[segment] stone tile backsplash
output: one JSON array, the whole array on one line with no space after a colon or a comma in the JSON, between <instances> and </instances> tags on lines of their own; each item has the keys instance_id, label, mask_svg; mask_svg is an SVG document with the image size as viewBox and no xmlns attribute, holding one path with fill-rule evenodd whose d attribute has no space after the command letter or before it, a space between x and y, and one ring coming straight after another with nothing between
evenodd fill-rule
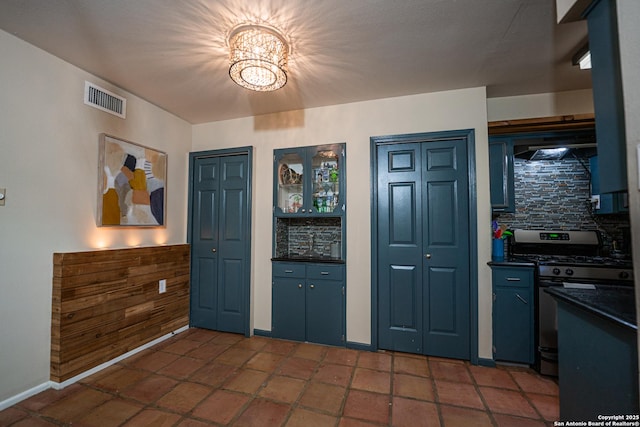
<instances>
[{"instance_id":1,"label":"stone tile backsplash","mask_svg":"<svg viewBox=\"0 0 640 427\"><path fill-rule=\"evenodd\" d=\"M341 245L341 218L316 218L312 219L304 218L276 218L276 238L275 257L286 257L305 256L310 253L318 254L316 256L331 257L330 244L335 242Z\"/></svg>"},{"instance_id":2,"label":"stone tile backsplash","mask_svg":"<svg viewBox=\"0 0 640 427\"><path fill-rule=\"evenodd\" d=\"M496 216L499 222L512 229L519 228L577 230L599 230L603 238L604 251L608 252L612 247L612 243L615 239L620 245L624 240L624 235L629 229L629 218L627 214L597 215L592 214L590 200L590 176L588 160L566 159L555 161L529 161L515 158L514 169L515 191L515 213L502 213Z\"/></svg>"}]
</instances>

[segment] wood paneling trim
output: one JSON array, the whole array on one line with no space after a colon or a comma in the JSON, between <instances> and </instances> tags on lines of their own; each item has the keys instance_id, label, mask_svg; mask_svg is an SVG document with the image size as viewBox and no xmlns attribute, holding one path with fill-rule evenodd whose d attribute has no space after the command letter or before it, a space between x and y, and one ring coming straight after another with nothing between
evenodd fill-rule
<instances>
[{"instance_id":1,"label":"wood paneling trim","mask_svg":"<svg viewBox=\"0 0 640 427\"><path fill-rule=\"evenodd\" d=\"M65 253L54 253L53 258L53 281L50 380L61 382L128 352L189 323L190 245L180 245ZM167 279L167 292L162 294L157 293L159 279Z\"/></svg>"},{"instance_id":2,"label":"wood paneling trim","mask_svg":"<svg viewBox=\"0 0 640 427\"><path fill-rule=\"evenodd\" d=\"M488 135L496 135L530 132L557 131L566 130L589 129L595 128L595 118L593 113L581 114L538 118L511 120L495 121L488 123Z\"/></svg>"}]
</instances>

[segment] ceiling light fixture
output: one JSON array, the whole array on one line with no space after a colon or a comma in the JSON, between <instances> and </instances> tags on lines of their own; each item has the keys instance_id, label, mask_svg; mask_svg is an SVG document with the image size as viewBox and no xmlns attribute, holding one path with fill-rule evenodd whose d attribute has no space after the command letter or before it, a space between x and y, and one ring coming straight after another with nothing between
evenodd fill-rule
<instances>
[{"instance_id":1,"label":"ceiling light fixture","mask_svg":"<svg viewBox=\"0 0 640 427\"><path fill-rule=\"evenodd\" d=\"M232 30L228 39L230 52L230 64L229 75L234 82L245 88L256 91L274 91L284 86L287 81L286 69L289 52L289 47L284 37L275 29L260 25L242 25Z\"/></svg>"}]
</instances>

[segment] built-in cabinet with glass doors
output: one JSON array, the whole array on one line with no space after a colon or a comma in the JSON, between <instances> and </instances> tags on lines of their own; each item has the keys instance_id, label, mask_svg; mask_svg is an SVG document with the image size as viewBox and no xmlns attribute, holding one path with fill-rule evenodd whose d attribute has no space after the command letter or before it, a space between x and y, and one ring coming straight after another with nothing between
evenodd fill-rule
<instances>
[{"instance_id":1,"label":"built-in cabinet with glass doors","mask_svg":"<svg viewBox=\"0 0 640 427\"><path fill-rule=\"evenodd\" d=\"M345 270L345 215L346 211L345 170L345 143L274 150L274 172L272 310L272 337L334 345L345 345L345 301L346 297Z\"/></svg>"},{"instance_id":2,"label":"built-in cabinet with glass doors","mask_svg":"<svg viewBox=\"0 0 640 427\"><path fill-rule=\"evenodd\" d=\"M345 157L344 144L332 144L334 145L302 147L293 149L275 150L274 182L276 182L274 194L274 212L276 217L300 215L310 216L319 215L341 215L345 212L344 189L344 161Z\"/></svg>"}]
</instances>

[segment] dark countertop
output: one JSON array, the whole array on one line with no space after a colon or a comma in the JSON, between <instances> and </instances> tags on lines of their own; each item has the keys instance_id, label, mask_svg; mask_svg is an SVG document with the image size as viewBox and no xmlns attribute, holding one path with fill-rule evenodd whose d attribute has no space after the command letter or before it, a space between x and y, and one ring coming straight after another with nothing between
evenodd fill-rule
<instances>
[{"instance_id":1,"label":"dark countertop","mask_svg":"<svg viewBox=\"0 0 640 427\"><path fill-rule=\"evenodd\" d=\"M545 291L558 300L578 307L598 316L612 321L624 327L637 330L636 310L635 305L634 288L625 286L596 285L596 289L573 289L561 287L551 287L545 288Z\"/></svg>"},{"instance_id":2,"label":"dark countertop","mask_svg":"<svg viewBox=\"0 0 640 427\"><path fill-rule=\"evenodd\" d=\"M271 261L286 262L299 262L316 263L339 264L345 264L345 260L327 257L303 257L297 256L299 257L276 257L271 259Z\"/></svg>"},{"instance_id":3,"label":"dark countertop","mask_svg":"<svg viewBox=\"0 0 640 427\"><path fill-rule=\"evenodd\" d=\"M536 263L526 258L511 256L507 256L503 260L499 261L493 260L486 263L490 266L511 267L527 267L531 268L535 267Z\"/></svg>"}]
</instances>

